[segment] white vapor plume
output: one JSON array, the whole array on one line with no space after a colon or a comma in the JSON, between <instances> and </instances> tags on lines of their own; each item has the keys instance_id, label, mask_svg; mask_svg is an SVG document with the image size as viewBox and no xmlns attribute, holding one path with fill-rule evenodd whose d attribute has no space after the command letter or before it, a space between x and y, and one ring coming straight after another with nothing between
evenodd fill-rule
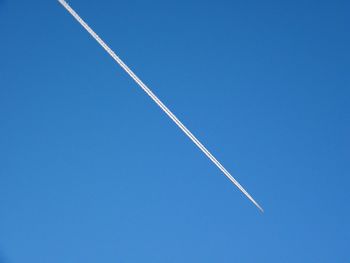
<instances>
[{"instance_id":1,"label":"white vapor plume","mask_svg":"<svg viewBox=\"0 0 350 263\"><path fill-rule=\"evenodd\" d=\"M263 212L262 208L243 187L239 184L237 180L232 177L232 176L221 164L206 148L185 126L158 98L135 74L109 47L80 17L70 6L70 5L63 0L58 0L63 6L90 34L105 50L128 74L151 98L176 124L192 141L224 174L232 183L236 185L239 189L259 210Z\"/></svg>"}]
</instances>

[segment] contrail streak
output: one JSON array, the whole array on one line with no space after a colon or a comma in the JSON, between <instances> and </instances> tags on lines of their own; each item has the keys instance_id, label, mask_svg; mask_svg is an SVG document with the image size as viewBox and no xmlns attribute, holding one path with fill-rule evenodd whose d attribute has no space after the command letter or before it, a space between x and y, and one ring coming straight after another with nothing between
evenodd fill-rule
<instances>
[{"instance_id":1,"label":"contrail streak","mask_svg":"<svg viewBox=\"0 0 350 263\"><path fill-rule=\"evenodd\" d=\"M258 209L263 212L262 208L243 187L239 184L237 180L232 177L232 176L221 164L206 148L185 126L158 98L135 74L109 47L87 24L86 22L82 20L80 16L70 7L70 5L63 0L58 0L69 13L75 18L106 51L129 75L151 98L176 124L192 141L224 174L232 183L236 185L239 189Z\"/></svg>"}]
</instances>

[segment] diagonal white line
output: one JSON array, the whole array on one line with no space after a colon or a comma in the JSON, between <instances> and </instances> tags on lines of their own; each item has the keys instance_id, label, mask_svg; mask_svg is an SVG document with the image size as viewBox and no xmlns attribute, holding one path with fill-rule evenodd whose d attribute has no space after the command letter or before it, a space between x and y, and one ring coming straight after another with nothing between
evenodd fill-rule
<instances>
[{"instance_id":1,"label":"diagonal white line","mask_svg":"<svg viewBox=\"0 0 350 263\"><path fill-rule=\"evenodd\" d=\"M90 34L105 50L129 75L152 99L175 123L198 147L224 174L232 183L236 185L239 189L259 210L263 212L262 208L243 187L239 184L237 180L232 177L232 176L221 164L206 148L184 125L159 99L135 74L109 47L81 18L70 6L70 5L63 0L58 0L63 6Z\"/></svg>"}]
</instances>

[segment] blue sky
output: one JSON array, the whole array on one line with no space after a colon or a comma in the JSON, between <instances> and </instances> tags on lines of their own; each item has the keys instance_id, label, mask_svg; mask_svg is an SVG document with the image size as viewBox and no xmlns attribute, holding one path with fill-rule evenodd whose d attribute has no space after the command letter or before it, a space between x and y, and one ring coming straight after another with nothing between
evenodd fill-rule
<instances>
[{"instance_id":1,"label":"blue sky","mask_svg":"<svg viewBox=\"0 0 350 263\"><path fill-rule=\"evenodd\" d=\"M36 262L349 262L350 226L349 190L350 178L350 105L350 65L349 2L345 1L163 1L91 1L73 0L68 2L214 154L266 210L263 215L245 198L113 61L67 12L55 1L18 1L0 0L0 225L0 263Z\"/></svg>"}]
</instances>

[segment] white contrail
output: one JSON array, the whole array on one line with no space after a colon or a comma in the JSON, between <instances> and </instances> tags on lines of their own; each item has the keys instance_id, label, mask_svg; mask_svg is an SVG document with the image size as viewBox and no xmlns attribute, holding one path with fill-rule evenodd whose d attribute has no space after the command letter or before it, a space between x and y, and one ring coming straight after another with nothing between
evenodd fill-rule
<instances>
[{"instance_id":1,"label":"white contrail","mask_svg":"<svg viewBox=\"0 0 350 263\"><path fill-rule=\"evenodd\" d=\"M152 99L176 124L200 149L225 175L228 179L240 189L248 199L252 201L259 210L263 212L262 208L251 196L232 176L221 164L206 148L182 123L158 98L135 74L107 45L81 18L70 6L70 5L63 0L58 0L65 8L92 36L107 52L130 76Z\"/></svg>"}]
</instances>

